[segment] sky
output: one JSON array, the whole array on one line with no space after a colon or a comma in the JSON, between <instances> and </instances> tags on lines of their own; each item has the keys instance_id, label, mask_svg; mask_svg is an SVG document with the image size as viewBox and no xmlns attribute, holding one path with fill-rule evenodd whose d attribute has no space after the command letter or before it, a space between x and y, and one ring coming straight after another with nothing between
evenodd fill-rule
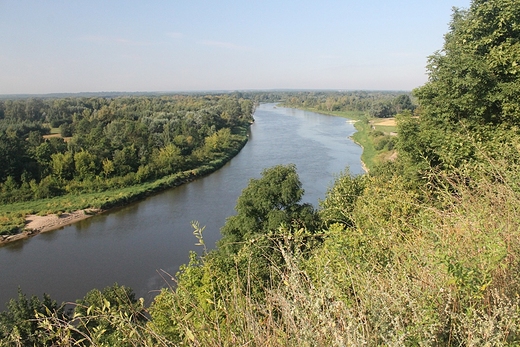
<instances>
[{"instance_id":1,"label":"sky","mask_svg":"<svg viewBox=\"0 0 520 347\"><path fill-rule=\"evenodd\" d=\"M443 47L444 34L448 31L453 7L468 8L471 0L240 0L124 0L0 0L0 94L31 94L117 91L124 92L296 89L373 90L411 90L427 82L426 67L427 57Z\"/></svg>"}]
</instances>

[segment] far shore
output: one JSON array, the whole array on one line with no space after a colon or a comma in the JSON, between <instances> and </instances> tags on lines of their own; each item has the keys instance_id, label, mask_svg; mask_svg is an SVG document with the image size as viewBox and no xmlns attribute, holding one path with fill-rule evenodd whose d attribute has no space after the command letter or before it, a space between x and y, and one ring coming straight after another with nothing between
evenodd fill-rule
<instances>
[{"instance_id":1,"label":"far shore","mask_svg":"<svg viewBox=\"0 0 520 347\"><path fill-rule=\"evenodd\" d=\"M0 235L0 247L12 242L25 239L46 232L59 229L90 217L130 203L141 200L148 196L155 194L164 190L182 185L207 175L219 169L241 151L248 141L248 136L245 131L248 128L244 128L243 138L237 144L235 148L210 162L193 169L164 177L148 184L140 190L135 188L130 194L127 194L113 201L106 202L99 208L86 208L67 213L50 214L42 216L32 214L25 216L25 225L20 227L20 231L12 235Z\"/></svg>"},{"instance_id":2,"label":"far shore","mask_svg":"<svg viewBox=\"0 0 520 347\"><path fill-rule=\"evenodd\" d=\"M12 242L28 238L36 235L42 233L58 229L88 218L100 213L104 210L96 209L85 209L68 213L56 214L51 214L43 216L35 215L27 215L25 218L26 224L23 232L13 235L6 235L0 236L0 246Z\"/></svg>"}]
</instances>

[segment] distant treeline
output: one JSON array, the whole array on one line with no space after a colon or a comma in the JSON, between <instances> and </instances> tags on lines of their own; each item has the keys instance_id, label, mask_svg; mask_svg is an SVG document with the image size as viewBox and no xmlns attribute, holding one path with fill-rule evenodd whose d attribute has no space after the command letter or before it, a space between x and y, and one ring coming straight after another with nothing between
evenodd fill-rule
<instances>
[{"instance_id":1,"label":"distant treeline","mask_svg":"<svg viewBox=\"0 0 520 347\"><path fill-rule=\"evenodd\" d=\"M171 95L167 96L137 96L106 98L35 98L0 100L0 156L3 162L0 168L0 202L5 203L50 197L72 192L80 193L123 187L155 179L184 170L189 170L231 148L238 139L237 130L252 121L253 102L235 95Z\"/></svg>"},{"instance_id":2,"label":"distant treeline","mask_svg":"<svg viewBox=\"0 0 520 347\"><path fill-rule=\"evenodd\" d=\"M392 117L406 110L413 111L416 107L412 101L410 93L400 92L355 91L349 92L316 92L308 91L288 94L284 101L284 105L291 107L305 108L331 112L340 111L346 112L357 111L364 112L372 117L383 118Z\"/></svg>"}]
</instances>

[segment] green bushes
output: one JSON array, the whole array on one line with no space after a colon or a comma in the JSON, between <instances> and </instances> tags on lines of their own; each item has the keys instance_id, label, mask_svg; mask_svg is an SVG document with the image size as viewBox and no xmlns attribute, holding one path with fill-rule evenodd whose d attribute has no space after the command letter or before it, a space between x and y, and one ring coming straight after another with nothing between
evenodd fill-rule
<instances>
[{"instance_id":1,"label":"green bushes","mask_svg":"<svg viewBox=\"0 0 520 347\"><path fill-rule=\"evenodd\" d=\"M175 286L163 289L148 309L149 317L139 316L145 308L134 298L123 305L132 309L121 315L115 304L104 302L86 311L92 304L84 305L75 325L65 325L54 315L39 318L39 323L47 329L49 336L72 336L79 326L89 326L88 338L92 341L112 341L117 336L122 341L139 345L270 346L381 346L444 346L517 345L520 341L520 280L517 275L520 268L520 192L517 188L520 177L516 166L489 159L482 160L479 169L471 165L448 173L430 170L430 182L436 183L421 186L408 180L396 167L369 176L351 177L347 172L337 178L321 205L318 219L311 229L294 222L274 228L255 225L240 233L241 238L224 238L220 250L190 255L190 262L177 274ZM259 187L276 178L266 174L266 179L251 182L251 191L244 190L239 215L264 200L273 202ZM204 245L201 226L194 225L199 244ZM287 192L298 193L298 184L294 184ZM78 345L92 345L89 341L77 339ZM173 178L155 184L169 184ZM275 204L262 212L269 214ZM237 226L230 220L229 230Z\"/></svg>"},{"instance_id":2,"label":"green bushes","mask_svg":"<svg viewBox=\"0 0 520 347\"><path fill-rule=\"evenodd\" d=\"M212 257L194 258L181 276L177 290L160 293L152 307L155 318L168 313L172 324L163 323L165 328L178 326L171 334L180 342L210 345L228 345L235 344L295 346L306 345L390 345L401 346L430 345L456 346L465 345L514 345L519 342L520 310L518 270L520 265L520 219L517 210L519 195L508 185L491 181L484 171L480 180L469 189L465 180L456 181L449 177L437 177L437 181L446 183L434 192L410 191L406 183L396 176L391 180L375 177L369 178L361 192L352 184L356 179L341 177L336 184L347 187L330 191L327 200L336 202L321 210L322 219L329 215L336 221L336 212L329 214L326 209L342 207L350 212L351 220L334 224L316 235L323 241L313 245L310 254L308 239L297 236L296 230L279 232L270 236L274 242L267 249L258 236L234 256L235 263L223 273L219 261ZM251 259L274 252L281 254L281 260L264 265L272 281L257 281L254 268L260 263ZM501 171L503 178L513 179L516 173ZM345 193L354 193L355 199L345 199ZM260 290L262 296L252 295Z\"/></svg>"}]
</instances>

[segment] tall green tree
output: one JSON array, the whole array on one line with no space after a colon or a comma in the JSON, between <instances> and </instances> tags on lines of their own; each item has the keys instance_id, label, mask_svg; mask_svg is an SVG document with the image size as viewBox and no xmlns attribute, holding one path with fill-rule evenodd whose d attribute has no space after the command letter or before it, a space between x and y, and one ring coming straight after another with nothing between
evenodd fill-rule
<instances>
[{"instance_id":1,"label":"tall green tree","mask_svg":"<svg viewBox=\"0 0 520 347\"><path fill-rule=\"evenodd\" d=\"M429 57L428 68L429 80L425 85L415 90L421 108L419 133L414 135L419 139L411 157L422 158L431 165L458 166L471 159L476 153L471 143L495 141L494 130L509 130L520 125L520 43L520 2L513 0L473 0L468 10L454 10L449 32L445 36L445 42L442 49ZM465 142L461 138L461 134L471 134L471 139Z\"/></svg>"},{"instance_id":2,"label":"tall green tree","mask_svg":"<svg viewBox=\"0 0 520 347\"><path fill-rule=\"evenodd\" d=\"M315 214L311 204L300 204L304 192L294 164L288 165L278 165L263 171L260 179L251 179L248 186L243 190L241 195L238 199L236 207L237 214L228 219L222 230L223 236L222 244L246 241L257 233L263 233L276 230L283 223L289 225L296 223L302 226L309 226L315 222Z\"/></svg>"}]
</instances>

